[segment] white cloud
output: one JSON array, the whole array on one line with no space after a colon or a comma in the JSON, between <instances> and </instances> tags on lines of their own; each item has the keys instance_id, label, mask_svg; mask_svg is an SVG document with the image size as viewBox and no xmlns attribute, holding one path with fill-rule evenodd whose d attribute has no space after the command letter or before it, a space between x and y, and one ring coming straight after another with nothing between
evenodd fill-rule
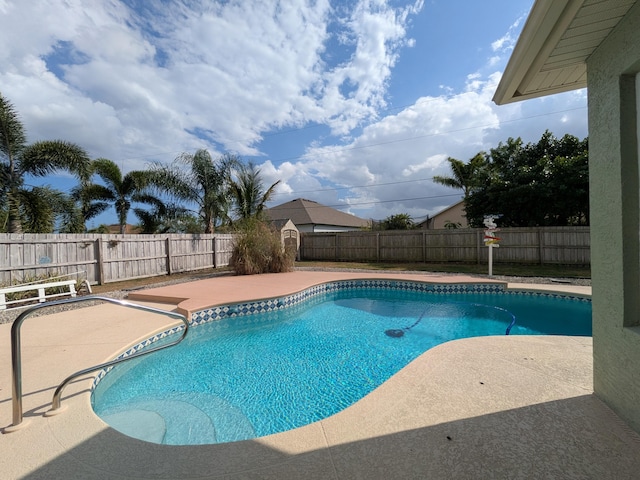
<instances>
[{"instance_id":1,"label":"white cloud","mask_svg":"<svg viewBox=\"0 0 640 480\"><path fill-rule=\"evenodd\" d=\"M328 0L279 2L275 0L146 4L137 2L137 12L116 1L98 2L31 0L28 6L16 0L4 3L0 23L0 57L5 73L0 75L0 89L23 114L30 134L39 137L55 131L60 118L43 116L36 122L30 116L33 91L47 92L48 97L79 109L76 115L91 124L104 126L107 109L107 129L101 130L101 138L86 143L82 130L68 138L80 143L97 156L124 157L207 146L250 155L258 154L262 132L275 128L300 126L310 122L326 123L343 135L361 122L375 117L384 100L387 82L401 46L405 45L408 17L421 9L421 0L406 7L392 7L382 0L362 0L348 10L333 9ZM326 54L327 42L338 32L353 40L342 61L335 63ZM57 71L50 71L43 58L62 62ZM329 31L336 22L341 23L343 32ZM55 18L56 22L42 22L41 18ZM29 93L22 86L29 84Z\"/></svg>"},{"instance_id":2,"label":"white cloud","mask_svg":"<svg viewBox=\"0 0 640 480\"><path fill-rule=\"evenodd\" d=\"M491 47L494 52L507 52L512 50L515 45L517 41L518 36L517 32L518 32L522 23L526 17L526 14L524 14L516 20L509 28L507 32L501 37L493 42L492 41Z\"/></svg>"},{"instance_id":3,"label":"white cloud","mask_svg":"<svg viewBox=\"0 0 640 480\"><path fill-rule=\"evenodd\" d=\"M409 177L415 174L419 173L424 170L428 171L432 171L444 164L448 157L444 154L437 154L427 157L424 161L414 164L410 164L403 169L401 173L402 177Z\"/></svg>"}]
</instances>

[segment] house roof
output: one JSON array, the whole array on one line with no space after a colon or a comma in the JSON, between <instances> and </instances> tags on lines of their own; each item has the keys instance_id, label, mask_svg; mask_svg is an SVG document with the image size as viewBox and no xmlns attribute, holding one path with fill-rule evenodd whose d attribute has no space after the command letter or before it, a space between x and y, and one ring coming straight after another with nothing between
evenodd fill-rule
<instances>
[{"instance_id":1,"label":"house roof","mask_svg":"<svg viewBox=\"0 0 640 480\"><path fill-rule=\"evenodd\" d=\"M287 224L291 220L288 218L283 218L281 219L271 220L271 224L279 231L283 229Z\"/></svg>"},{"instance_id":2,"label":"house roof","mask_svg":"<svg viewBox=\"0 0 640 480\"><path fill-rule=\"evenodd\" d=\"M455 208L461 206L459 205L464 204L464 199L461 199L461 200L453 204L446 207L435 214L430 218L434 218L444 214Z\"/></svg>"},{"instance_id":3,"label":"house roof","mask_svg":"<svg viewBox=\"0 0 640 480\"><path fill-rule=\"evenodd\" d=\"M319 225L328 225L346 227L365 227L369 225L369 221L337 210L310 200L302 199L296 199L289 202L267 209L267 216L272 220L291 219L295 225L304 225L308 224Z\"/></svg>"},{"instance_id":4,"label":"house roof","mask_svg":"<svg viewBox=\"0 0 640 480\"><path fill-rule=\"evenodd\" d=\"M125 234L138 234L143 230L139 226L130 224L125 224ZM118 224L112 224L107 226L108 232L110 234L120 234L121 226Z\"/></svg>"},{"instance_id":5,"label":"house roof","mask_svg":"<svg viewBox=\"0 0 640 480\"><path fill-rule=\"evenodd\" d=\"M586 62L589 57L616 26L634 4L636 0L536 0L533 6L494 96L493 101L499 105L586 87Z\"/></svg>"}]
</instances>

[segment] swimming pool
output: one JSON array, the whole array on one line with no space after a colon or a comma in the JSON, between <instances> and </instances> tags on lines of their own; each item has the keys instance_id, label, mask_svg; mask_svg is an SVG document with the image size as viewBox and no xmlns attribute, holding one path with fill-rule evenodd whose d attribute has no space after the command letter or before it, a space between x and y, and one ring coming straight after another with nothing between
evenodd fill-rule
<instances>
[{"instance_id":1,"label":"swimming pool","mask_svg":"<svg viewBox=\"0 0 640 480\"><path fill-rule=\"evenodd\" d=\"M107 375L101 374L92 396L94 411L110 425L128 435L157 443L176 444L199 444L220 443L258 437L295 428L327 417L347 407L369 393L395 373L429 348L452 339L484 335L504 335L514 315L517 321L510 334L546 334L591 335L591 307L589 299L540 294L508 293L499 285L431 285L412 282L350 281L326 284L286 297L241 305L222 306L194 315L193 322L196 326L181 345L116 367ZM393 337L385 332L401 329L405 334Z\"/></svg>"}]
</instances>

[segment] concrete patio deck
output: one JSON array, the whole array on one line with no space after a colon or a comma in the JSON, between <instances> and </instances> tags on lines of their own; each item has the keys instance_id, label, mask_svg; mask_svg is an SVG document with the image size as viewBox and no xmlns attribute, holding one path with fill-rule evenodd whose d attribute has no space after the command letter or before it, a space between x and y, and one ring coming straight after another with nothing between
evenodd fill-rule
<instances>
[{"instance_id":1,"label":"concrete patio deck","mask_svg":"<svg viewBox=\"0 0 640 480\"><path fill-rule=\"evenodd\" d=\"M113 357L131 344L175 323L168 318L107 304L28 319L22 328L22 344L25 427L0 436L0 478L5 479L337 479L559 478L636 479L640 470L640 437L630 429L592 393L592 339L580 337L486 337L453 341L429 350L365 398L336 415L298 429L253 440L217 445L187 446L156 445L121 435L99 419L90 408L91 376L74 382L66 389L62 400L65 411L49 418L42 415L49 409L53 391L60 381L74 371ZM398 278L434 282L478 282L478 278L415 274L296 272L285 274L244 277L226 276L132 293L129 300L171 310L193 311L218 304L284 295L320 282L349 278ZM0 325L0 428L11 425L9 324ZM573 287L554 285L546 288L574 291ZM577 293L589 294L583 286ZM527 289L545 287L526 285Z\"/></svg>"}]
</instances>

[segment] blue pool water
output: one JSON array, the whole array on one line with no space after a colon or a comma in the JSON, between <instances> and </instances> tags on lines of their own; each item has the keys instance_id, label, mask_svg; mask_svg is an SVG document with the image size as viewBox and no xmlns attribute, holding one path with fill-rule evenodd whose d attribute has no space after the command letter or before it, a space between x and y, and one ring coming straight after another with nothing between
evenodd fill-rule
<instances>
[{"instance_id":1,"label":"blue pool water","mask_svg":"<svg viewBox=\"0 0 640 480\"><path fill-rule=\"evenodd\" d=\"M483 335L503 335L515 315L516 321L510 334L591 335L591 302L538 295L520 295L500 293L467 293L440 295L422 292L403 292L388 290L362 289L355 291L336 291L287 309L214 321L192 329L180 345L116 366L95 388L92 399L95 412L110 425L128 435L152 442L177 445L222 443L258 437L299 427L332 415L359 400L428 349L450 340ZM402 330L402 335L393 337L387 334L391 330Z\"/></svg>"}]
</instances>

